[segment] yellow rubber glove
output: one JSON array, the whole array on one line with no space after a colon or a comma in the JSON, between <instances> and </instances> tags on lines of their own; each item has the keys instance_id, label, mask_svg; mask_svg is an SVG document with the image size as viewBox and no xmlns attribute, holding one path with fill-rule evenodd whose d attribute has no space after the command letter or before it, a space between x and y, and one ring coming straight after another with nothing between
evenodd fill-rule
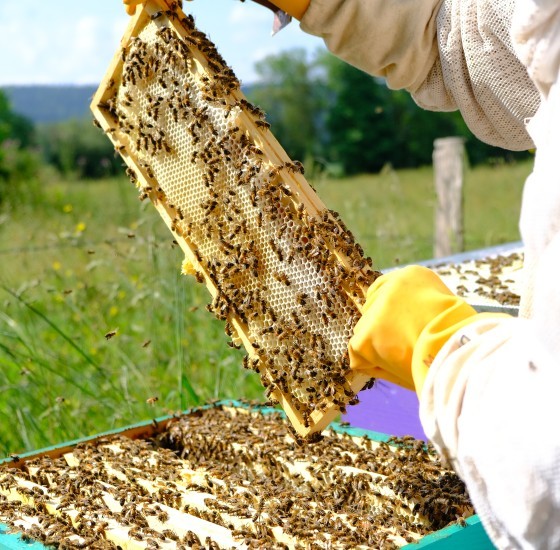
<instances>
[{"instance_id":1,"label":"yellow rubber glove","mask_svg":"<svg viewBox=\"0 0 560 550\"><path fill-rule=\"evenodd\" d=\"M369 288L361 320L355 325L354 334L349 343L350 365L352 369L362 371L370 376L387 380L416 391L420 395L430 364L447 340L458 330L481 316L461 298L453 294L432 270L419 266L409 266L381 276Z\"/></svg>"},{"instance_id":2,"label":"yellow rubber glove","mask_svg":"<svg viewBox=\"0 0 560 550\"><path fill-rule=\"evenodd\" d=\"M277 11L274 7L278 8L299 20L302 18L311 0L275 0L271 1L265 0L254 0L255 2L267 7L273 11ZM126 10L129 15L134 15L136 10L136 6L142 3L145 0L123 0Z\"/></svg>"},{"instance_id":3,"label":"yellow rubber glove","mask_svg":"<svg viewBox=\"0 0 560 550\"><path fill-rule=\"evenodd\" d=\"M123 0L123 3L125 6L126 11L128 15L134 15L136 10L136 6L143 3L144 0Z\"/></svg>"},{"instance_id":4,"label":"yellow rubber glove","mask_svg":"<svg viewBox=\"0 0 560 550\"><path fill-rule=\"evenodd\" d=\"M287 13L297 19L301 20L307 9L309 5L311 0L270 0L270 2L267 0L264 1L260 0L253 0L258 3L264 5L271 3L281 10Z\"/></svg>"}]
</instances>

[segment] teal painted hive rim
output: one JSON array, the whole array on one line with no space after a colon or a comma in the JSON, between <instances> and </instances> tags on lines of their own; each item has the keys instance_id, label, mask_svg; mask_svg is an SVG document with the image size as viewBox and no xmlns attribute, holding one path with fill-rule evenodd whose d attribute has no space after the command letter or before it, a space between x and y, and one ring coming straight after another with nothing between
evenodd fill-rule
<instances>
[{"instance_id":1,"label":"teal painted hive rim","mask_svg":"<svg viewBox=\"0 0 560 550\"><path fill-rule=\"evenodd\" d=\"M465 521L466 526L455 524L425 536L417 542L405 545L402 549L430 548L434 550L490 550L494 548L487 536L480 521L479 516L475 514ZM13 463L15 467L30 458L74 447L79 444L96 440L108 436L121 434L133 430L140 430L152 426L170 421L179 417L175 415L168 415L145 421L114 429L90 436L69 441L19 455L19 460L15 461L12 457L0 459L0 468ZM48 548L39 542L23 540L20 534L10 532L10 527L0 522L0 550L44 550ZM228 406L238 408L253 409L263 414L279 413L285 420L287 415L280 409L238 400L221 400L214 403L195 407L182 411L181 415L221 406ZM338 433L344 433L354 437L364 437L381 442L388 442L391 436L389 435L336 422L332 422L328 428ZM460 539L469 538L464 541Z\"/></svg>"}]
</instances>

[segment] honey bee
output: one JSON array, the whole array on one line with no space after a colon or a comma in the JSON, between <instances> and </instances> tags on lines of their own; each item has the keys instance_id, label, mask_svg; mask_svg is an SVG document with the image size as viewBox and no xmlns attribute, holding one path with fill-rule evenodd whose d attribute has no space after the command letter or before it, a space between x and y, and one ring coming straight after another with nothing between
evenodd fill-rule
<instances>
[{"instance_id":1,"label":"honey bee","mask_svg":"<svg viewBox=\"0 0 560 550\"><path fill-rule=\"evenodd\" d=\"M274 274L274 278L287 286L291 286L291 282L286 274L282 272L275 272Z\"/></svg>"},{"instance_id":2,"label":"honey bee","mask_svg":"<svg viewBox=\"0 0 560 550\"><path fill-rule=\"evenodd\" d=\"M168 521L169 519L169 514L166 512L162 510L157 513L157 518L160 522L164 523Z\"/></svg>"},{"instance_id":3,"label":"honey bee","mask_svg":"<svg viewBox=\"0 0 560 550\"><path fill-rule=\"evenodd\" d=\"M248 148L249 151L257 155L261 156L263 155L263 151L261 149L254 145L250 145Z\"/></svg>"},{"instance_id":4,"label":"honey bee","mask_svg":"<svg viewBox=\"0 0 560 550\"><path fill-rule=\"evenodd\" d=\"M261 228L262 227L263 215L261 211L259 211L257 217L257 227Z\"/></svg>"},{"instance_id":5,"label":"honey bee","mask_svg":"<svg viewBox=\"0 0 560 550\"><path fill-rule=\"evenodd\" d=\"M292 192L290 188L289 187L285 185L281 185L280 188L284 194L290 197L292 196Z\"/></svg>"},{"instance_id":6,"label":"honey bee","mask_svg":"<svg viewBox=\"0 0 560 550\"><path fill-rule=\"evenodd\" d=\"M287 162L284 164L284 168L289 171L293 173L299 173L303 175L304 173L304 169L303 164L299 161L295 161L291 162Z\"/></svg>"}]
</instances>

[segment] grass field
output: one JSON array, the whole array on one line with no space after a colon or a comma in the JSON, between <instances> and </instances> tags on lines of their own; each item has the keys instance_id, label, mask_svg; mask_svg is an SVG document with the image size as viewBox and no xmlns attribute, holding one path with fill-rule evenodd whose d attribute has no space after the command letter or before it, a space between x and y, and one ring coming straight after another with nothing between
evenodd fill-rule
<instances>
[{"instance_id":1,"label":"grass field","mask_svg":"<svg viewBox=\"0 0 560 550\"><path fill-rule=\"evenodd\" d=\"M128 181L123 178L108 181L50 183L40 208L30 206L0 213L0 456L30 450L161 415L218 398L264 398L257 376L241 367L242 353L227 347L223 326L204 309L210 297L204 288L179 273L182 255L153 207L136 199L136 193ZM431 169L425 168L329 181L321 179L312 183L329 208L338 210L378 268L431 258L434 196ZM468 250L519 239L517 224L522 185L531 167L529 162L508 166L478 168L467 173L465 194L466 244ZM158 401L150 406L145 400L158 396ZM110 340L104 335L115 332Z\"/></svg>"}]
</instances>

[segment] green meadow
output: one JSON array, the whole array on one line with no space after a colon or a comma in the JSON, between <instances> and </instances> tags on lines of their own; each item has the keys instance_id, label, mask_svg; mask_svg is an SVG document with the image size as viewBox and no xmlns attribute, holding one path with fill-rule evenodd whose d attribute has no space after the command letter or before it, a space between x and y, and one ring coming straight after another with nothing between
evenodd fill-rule
<instances>
[{"instance_id":1,"label":"green meadow","mask_svg":"<svg viewBox=\"0 0 560 550\"><path fill-rule=\"evenodd\" d=\"M39 199L0 212L0 456L27 451L138 422L220 398L265 399L257 376L241 367L242 353L227 346L222 324L204 309L210 294L192 278L180 274L182 254L162 220L148 201L139 202L133 186L124 177L111 180L50 182ZM338 211L378 269L432 258L434 193L433 176L430 168L402 171L384 170L379 174L332 180L318 176L312 183L327 207ZM516 164L468 169L465 181L465 242L467 251L519 239L518 218L523 183L531 168L530 161Z\"/></svg>"}]
</instances>

